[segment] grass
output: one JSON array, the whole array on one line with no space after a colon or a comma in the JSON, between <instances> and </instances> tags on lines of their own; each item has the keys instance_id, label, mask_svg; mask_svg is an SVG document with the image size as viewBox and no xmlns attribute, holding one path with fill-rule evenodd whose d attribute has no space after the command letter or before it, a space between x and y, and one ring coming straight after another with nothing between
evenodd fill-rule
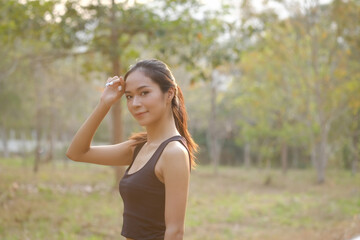
<instances>
[{"instance_id":1,"label":"grass","mask_svg":"<svg viewBox=\"0 0 360 240\"><path fill-rule=\"evenodd\" d=\"M221 167L217 175L213 175L211 167L199 166L192 174L186 218L186 227L185 240L224 240L228 239L261 240L271 239L314 240L321 239L347 240L360 234L360 174L352 177L349 172L328 170L326 184L316 185L313 170L292 170L285 177L277 170L264 170ZM30 162L17 159L0 159L0 239L11 240L25 239L36 240L46 239L59 240L94 240L121 239L122 211L122 203L118 192L111 190L113 186L113 170L109 167L70 162L66 165L60 164L42 166L37 174L33 174Z\"/></svg>"}]
</instances>

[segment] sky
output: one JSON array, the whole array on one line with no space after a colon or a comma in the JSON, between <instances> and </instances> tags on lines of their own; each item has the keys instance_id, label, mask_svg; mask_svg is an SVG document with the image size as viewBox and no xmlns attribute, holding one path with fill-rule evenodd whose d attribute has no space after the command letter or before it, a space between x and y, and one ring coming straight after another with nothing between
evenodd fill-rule
<instances>
[{"instance_id":1,"label":"sky","mask_svg":"<svg viewBox=\"0 0 360 240\"><path fill-rule=\"evenodd\" d=\"M230 21L239 19L240 9L240 5L243 0L199 0L207 9L211 10L215 10L220 9L222 3L232 5L231 11L230 15L225 19ZM251 3L255 10L260 11L267 7L274 8L281 19L288 17L289 13L283 5L276 2L276 0L250 0L250 4ZM333 0L285 0L286 5L290 5L299 4L302 6L311 5L317 2L320 4L325 4L330 2ZM150 3L154 0L115 0L115 2L122 2L127 1L130 5L135 2L140 3ZM92 2L96 2L99 0L79 0L80 4L86 5ZM112 0L100 0L101 3L110 4ZM62 12L62 6L58 6L58 11ZM63 0L61 1L65 2L68 0ZM264 3L268 4L265 7Z\"/></svg>"},{"instance_id":2,"label":"sky","mask_svg":"<svg viewBox=\"0 0 360 240\"><path fill-rule=\"evenodd\" d=\"M252 0L250 1L252 5L256 10L260 11L265 8L264 2L265 3L267 3L267 6L275 9L277 13L281 19L285 18L289 16L288 12L284 6L280 4L273 0ZM232 14L231 14L234 18L235 19L239 14L239 7L242 1L240 0L200 0L202 3L210 9L219 9L222 3L229 4L235 6L232 10ZM302 6L313 4L317 2L320 4L326 4L331 2L333 0L285 0L286 5L291 5L298 4Z\"/></svg>"}]
</instances>

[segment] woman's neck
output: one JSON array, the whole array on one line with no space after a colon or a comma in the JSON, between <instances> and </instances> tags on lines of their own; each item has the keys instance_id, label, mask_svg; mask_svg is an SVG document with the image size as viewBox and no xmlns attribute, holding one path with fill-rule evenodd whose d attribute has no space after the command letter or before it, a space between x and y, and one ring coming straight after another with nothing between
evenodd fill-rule
<instances>
[{"instance_id":1,"label":"woman's neck","mask_svg":"<svg viewBox=\"0 0 360 240\"><path fill-rule=\"evenodd\" d=\"M148 144L155 144L157 145L169 138L176 135L180 135L177 129L176 128L175 121L172 113L171 111L171 115L166 117L165 116L162 118L157 122L149 126L146 126L147 134L147 140Z\"/></svg>"}]
</instances>

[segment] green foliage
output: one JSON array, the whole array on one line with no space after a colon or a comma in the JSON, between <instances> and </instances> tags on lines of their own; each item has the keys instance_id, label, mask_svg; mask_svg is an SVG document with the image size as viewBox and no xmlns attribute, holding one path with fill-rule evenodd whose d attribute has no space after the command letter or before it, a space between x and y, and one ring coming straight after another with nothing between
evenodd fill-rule
<instances>
[{"instance_id":1,"label":"green foliage","mask_svg":"<svg viewBox=\"0 0 360 240\"><path fill-rule=\"evenodd\" d=\"M325 139L325 128L331 127L330 133L342 134L338 130L338 125L333 124L334 119L341 117L341 114L348 114L351 108L358 105L357 100L353 91L358 91L358 86L353 80L353 75L358 75L358 70L353 69L354 59L349 57L349 48L356 52L353 43L359 36L344 37L349 33L344 29L354 29L352 24L345 26L343 22L352 21L350 16L357 18L351 13L360 7L353 1L346 3L339 1L326 5L317 5L305 7L303 13L297 12L295 8L287 8L291 17L284 19L279 19L270 8L260 12L253 11L250 1L244 1L241 9L243 14L242 22L239 31L246 47L250 37L253 39L249 47L244 50L239 65L241 69L241 79L232 83L232 88L241 90L233 91L233 108L238 108L240 113L237 122L240 130L235 141L241 146L247 142L255 146L256 155L260 154L264 161L270 157L274 158L284 142L290 147L317 148L316 144ZM312 150L303 151L303 158L307 158ZM338 139L334 136L329 142L336 144L332 141Z\"/></svg>"},{"instance_id":2,"label":"green foliage","mask_svg":"<svg viewBox=\"0 0 360 240\"><path fill-rule=\"evenodd\" d=\"M356 154L360 153L358 116L360 107L359 54L357 23L359 4L355 1L334 1L325 5L312 5L303 8L303 13L288 5L289 17L281 19L265 0L263 11L254 11L250 1L244 1L240 7L241 14L233 22L226 20L234 6L225 5L213 11L205 10L199 1L186 1L158 0L148 4L137 1L115 1L114 6L93 0L87 5L74 0L68 1L0 1L0 44L5 47L0 49L0 100L7 103L0 106L1 127L30 133L40 121L44 137L55 127L55 136L69 138L88 115L98 100L104 81L114 70L114 60L118 60L121 74L138 58L157 57L168 62L172 68L182 70L177 78L183 89L190 118L190 128L201 147L200 162L209 163L208 135L211 97L210 92L212 75L215 70L226 76L226 83L219 85L216 100L217 121L216 127L224 137L223 164L236 164L244 162L244 149L247 144L251 145L251 159L258 161L258 166L280 166L281 146L286 143L290 158L297 155L301 166L308 166L313 149L318 147L325 128L329 128L327 147L335 150L329 151L330 164L351 167ZM111 132L108 122L104 122L96 136L96 140L105 141ZM140 128L126 115L126 136ZM344 142L348 142L348 149L343 148ZM277 1L284 6L283 1Z\"/></svg>"}]
</instances>

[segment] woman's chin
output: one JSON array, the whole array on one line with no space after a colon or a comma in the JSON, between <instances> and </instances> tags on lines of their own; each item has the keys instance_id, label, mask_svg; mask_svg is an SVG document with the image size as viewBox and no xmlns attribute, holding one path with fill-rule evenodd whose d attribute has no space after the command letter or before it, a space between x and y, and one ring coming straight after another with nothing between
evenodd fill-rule
<instances>
[{"instance_id":1,"label":"woman's chin","mask_svg":"<svg viewBox=\"0 0 360 240\"><path fill-rule=\"evenodd\" d=\"M144 127L148 126L144 123L142 123L138 122L139 125L143 127Z\"/></svg>"},{"instance_id":2,"label":"woman's chin","mask_svg":"<svg viewBox=\"0 0 360 240\"><path fill-rule=\"evenodd\" d=\"M148 121L147 121L143 119L136 119L138 124L143 127L145 127L149 124Z\"/></svg>"}]
</instances>

